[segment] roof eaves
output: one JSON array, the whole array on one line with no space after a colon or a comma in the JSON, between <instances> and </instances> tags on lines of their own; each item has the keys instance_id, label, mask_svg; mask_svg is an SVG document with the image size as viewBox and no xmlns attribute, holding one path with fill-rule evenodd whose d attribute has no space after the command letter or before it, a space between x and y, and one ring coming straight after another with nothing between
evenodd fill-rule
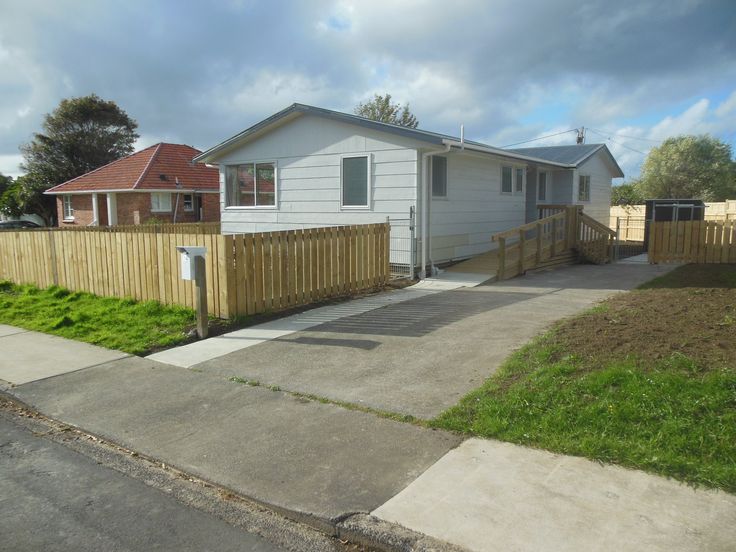
<instances>
[{"instance_id":1,"label":"roof eaves","mask_svg":"<svg viewBox=\"0 0 736 552\"><path fill-rule=\"evenodd\" d=\"M147 174L152 164L156 158L162 146L163 142L161 142L156 145L156 148L151 157L136 181L132 187L132 189L137 189L140 184Z\"/></svg>"},{"instance_id":2,"label":"roof eaves","mask_svg":"<svg viewBox=\"0 0 736 552\"><path fill-rule=\"evenodd\" d=\"M528 161L540 164L564 168L574 168L574 165L538 158L510 152L509 151L475 142L464 141L464 148L471 150L507 158L516 159L524 161ZM443 143L458 147L462 147L463 143L458 140L444 140Z\"/></svg>"}]
</instances>

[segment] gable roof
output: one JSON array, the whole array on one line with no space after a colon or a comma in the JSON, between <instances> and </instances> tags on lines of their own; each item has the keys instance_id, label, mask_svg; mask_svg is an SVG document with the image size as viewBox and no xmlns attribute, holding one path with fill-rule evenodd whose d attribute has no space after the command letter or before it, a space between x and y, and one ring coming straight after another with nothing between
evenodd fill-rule
<instances>
[{"instance_id":1,"label":"gable roof","mask_svg":"<svg viewBox=\"0 0 736 552\"><path fill-rule=\"evenodd\" d=\"M182 190L219 191L219 170L191 162L201 151L188 145L166 143L162 142L105 165L47 190L46 194L57 194L75 192L96 192L137 190L142 191L152 190L161 191L169 190L173 191ZM177 178L181 186L176 186Z\"/></svg>"},{"instance_id":2,"label":"gable roof","mask_svg":"<svg viewBox=\"0 0 736 552\"><path fill-rule=\"evenodd\" d=\"M601 150L606 154L613 167L614 177L623 177L624 173L605 144L578 144L572 145L521 148L509 149L509 151L528 156L566 164L577 167Z\"/></svg>"},{"instance_id":3,"label":"gable roof","mask_svg":"<svg viewBox=\"0 0 736 552\"><path fill-rule=\"evenodd\" d=\"M444 146L461 147L466 149L513 159L536 162L566 168L573 168L568 164L532 157L509 150L505 150L475 141L465 140L448 135L376 121L355 115L302 104L295 103L284 109L198 155L194 158L194 162L208 163L215 162L220 154L236 146L252 140L278 126L294 119L302 115L312 115L408 138L437 146Z\"/></svg>"}]
</instances>

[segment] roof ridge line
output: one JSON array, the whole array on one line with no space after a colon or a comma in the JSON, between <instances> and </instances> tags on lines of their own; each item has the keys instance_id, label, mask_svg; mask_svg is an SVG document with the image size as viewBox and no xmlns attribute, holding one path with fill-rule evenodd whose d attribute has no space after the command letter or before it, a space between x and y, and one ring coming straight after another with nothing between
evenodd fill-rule
<instances>
[{"instance_id":1,"label":"roof ridge line","mask_svg":"<svg viewBox=\"0 0 736 552\"><path fill-rule=\"evenodd\" d=\"M151 166L153 162L156 158L159 152L163 142L159 142L156 146L156 148L151 157L131 189L138 189L138 186L146 175Z\"/></svg>"},{"instance_id":2,"label":"roof ridge line","mask_svg":"<svg viewBox=\"0 0 736 552\"><path fill-rule=\"evenodd\" d=\"M48 189L43 193L50 192L61 186L64 186L73 182L83 177L90 175L107 167L123 161L148 149L153 146L149 146L149 147L137 152L133 152L125 156L110 162L78 176L64 182L58 184Z\"/></svg>"}]
</instances>

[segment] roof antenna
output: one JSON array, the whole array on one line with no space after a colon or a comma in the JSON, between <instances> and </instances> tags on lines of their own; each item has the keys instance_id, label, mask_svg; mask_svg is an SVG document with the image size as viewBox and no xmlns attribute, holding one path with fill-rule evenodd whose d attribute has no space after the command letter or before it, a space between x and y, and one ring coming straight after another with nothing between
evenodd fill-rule
<instances>
[{"instance_id":1,"label":"roof antenna","mask_svg":"<svg viewBox=\"0 0 736 552\"><path fill-rule=\"evenodd\" d=\"M585 142L585 128L584 126L578 129L577 130L577 134L576 143L579 144L584 144Z\"/></svg>"}]
</instances>

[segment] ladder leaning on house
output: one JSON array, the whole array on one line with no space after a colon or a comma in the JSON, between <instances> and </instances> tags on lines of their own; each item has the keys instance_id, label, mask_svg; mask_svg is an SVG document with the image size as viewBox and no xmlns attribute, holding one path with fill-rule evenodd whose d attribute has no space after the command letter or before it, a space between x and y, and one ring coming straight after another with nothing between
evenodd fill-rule
<instances>
[{"instance_id":1,"label":"ladder leaning on house","mask_svg":"<svg viewBox=\"0 0 736 552\"><path fill-rule=\"evenodd\" d=\"M501 280L515 277L528 271L572 262L579 258L597 265L613 261L615 232L583 212L583 206L557 205L545 205L540 211L541 218L533 222L493 235L492 240L498 242L498 266L497 279Z\"/></svg>"}]
</instances>

